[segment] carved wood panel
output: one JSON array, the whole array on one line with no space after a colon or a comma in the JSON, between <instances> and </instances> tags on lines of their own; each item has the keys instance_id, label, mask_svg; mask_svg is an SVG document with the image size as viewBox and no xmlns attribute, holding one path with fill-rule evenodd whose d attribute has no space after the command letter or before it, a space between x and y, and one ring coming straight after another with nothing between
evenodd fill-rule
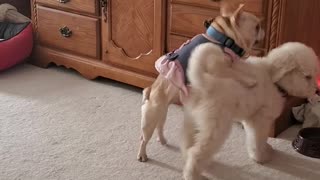
<instances>
[{"instance_id":1,"label":"carved wood panel","mask_svg":"<svg viewBox=\"0 0 320 180\"><path fill-rule=\"evenodd\" d=\"M279 44L279 36L281 33L281 22L282 24L281 17L282 15L284 10L284 6L283 6L286 0L270 0L271 5L270 6L270 31L269 44L268 49L270 50L278 46Z\"/></svg>"},{"instance_id":2,"label":"carved wood panel","mask_svg":"<svg viewBox=\"0 0 320 180\"><path fill-rule=\"evenodd\" d=\"M165 1L159 0L137 0L133 1L113 0L112 1L108 1L107 18L103 29L106 40L104 45L105 51L103 61L114 65L124 67L131 70L153 74L157 74L154 68L154 61L162 55L164 51L164 45L165 11Z\"/></svg>"}]
</instances>

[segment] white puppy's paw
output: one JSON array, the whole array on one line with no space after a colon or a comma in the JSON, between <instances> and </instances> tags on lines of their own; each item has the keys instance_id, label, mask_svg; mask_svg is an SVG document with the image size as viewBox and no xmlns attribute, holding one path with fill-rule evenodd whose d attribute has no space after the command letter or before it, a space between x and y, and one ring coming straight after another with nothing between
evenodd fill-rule
<instances>
[{"instance_id":1,"label":"white puppy's paw","mask_svg":"<svg viewBox=\"0 0 320 180\"><path fill-rule=\"evenodd\" d=\"M196 168L192 165L187 163L185 167L184 166L183 175L184 180L208 180L208 178L204 176L200 173L198 169L194 169Z\"/></svg>"},{"instance_id":2,"label":"white puppy's paw","mask_svg":"<svg viewBox=\"0 0 320 180\"><path fill-rule=\"evenodd\" d=\"M183 176L184 180L210 180L206 177L201 175L189 173L188 172L184 172Z\"/></svg>"},{"instance_id":3,"label":"white puppy's paw","mask_svg":"<svg viewBox=\"0 0 320 180\"><path fill-rule=\"evenodd\" d=\"M264 152L265 157L262 163L264 163L269 161L273 158L272 157L274 151L271 145L267 143L266 145L265 154Z\"/></svg>"},{"instance_id":4,"label":"white puppy's paw","mask_svg":"<svg viewBox=\"0 0 320 180\"><path fill-rule=\"evenodd\" d=\"M249 154L251 159L252 159L258 163L261 164L263 164L271 160L272 155L273 153L273 149L271 145L267 143L264 150L260 152L256 151L255 153L251 153Z\"/></svg>"},{"instance_id":5,"label":"white puppy's paw","mask_svg":"<svg viewBox=\"0 0 320 180\"><path fill-rule=\"evenodd\" d=\"M183 174L183 176L184 180L197 180L201 177L200 176L196 175L195 174L188 171L184 171Z\"/></svg>"}]
</instances>

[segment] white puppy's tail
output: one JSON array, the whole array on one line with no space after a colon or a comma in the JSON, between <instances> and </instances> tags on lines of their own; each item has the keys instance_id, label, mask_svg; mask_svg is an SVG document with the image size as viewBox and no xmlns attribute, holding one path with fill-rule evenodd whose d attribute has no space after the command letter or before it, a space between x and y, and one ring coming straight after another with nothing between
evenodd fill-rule
<instances>
[{"instance_id":1,"label":"white puppy's tail","mask_svg":"<svg viewBox=\"0 0 320 180\"><path fill-rule=\"evenodd\" d=\"M215 69L219 68L217 64L221 64L221 61L224 61L224 54L220 47L212 43L206 43L200 45L195 48L191 54L189 61L187 72L187 75L192 86L198 87L199 86L201 87L210 81L213 77Z\"/></svg>"}]
</instances>

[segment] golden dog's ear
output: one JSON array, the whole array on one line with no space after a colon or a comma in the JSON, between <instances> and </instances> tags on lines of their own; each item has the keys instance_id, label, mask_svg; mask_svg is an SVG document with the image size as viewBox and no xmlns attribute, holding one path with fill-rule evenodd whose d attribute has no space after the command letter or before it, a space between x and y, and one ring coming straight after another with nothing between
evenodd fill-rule
<instances>
[{"instance_id":1,"label":"golden dog's ear","mask_svg":"<svg viewBox=\"0 0 320 180\"><path fill-rule=\"evenodd\" d=\"M245 4L240 4L240 3L233 0L228 1L224 0L225 1L221 1L220 6L221 15L224 17L228 17L237 16L242 12L244 5Z\"/></svg>"},{"instance_id":2,"label":"golden dog's ear","mask_svg":"<svg viewBox=\"0 0 320 180\"><path fill-rule=\"evenodd\" d=\"M280 60L278 61L274 61L274 63L272 63L272 69L271 74L272 82L275 83L277 82L288 73L294 70L297 66L295 61L284 61Z\"/></svg>"},{"instance_id":3,"label":"golden dog's ear","mask_svg":"<svg viewBox=\"0 0 320 180\"><path fill-rule=\"evenodd\" d=\"M221 16L225 17L230 18L230 20L236 23L237 23L240 15L243 10L244 4L240 4L233 1L234 2L226 1L222 1L221 4Z\"/></svg>"},{"instance_id":4,"label":"golden dog's ear","mask_svg":"<svg viewBox=\"0 0 320 180\"><path fill-rule=\"evenodd\" d=\"M236 18L237 17L238 17L243 10L244 4L239 4L238 8L235 10L232 16Z\"/></svg>"}]
</instances>

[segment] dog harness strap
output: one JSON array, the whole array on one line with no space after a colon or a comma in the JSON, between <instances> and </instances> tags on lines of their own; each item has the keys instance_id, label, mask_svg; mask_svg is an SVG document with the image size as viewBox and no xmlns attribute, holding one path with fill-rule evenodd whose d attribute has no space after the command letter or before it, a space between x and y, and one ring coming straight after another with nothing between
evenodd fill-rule
<instances>
[{"instance_id":1,"label":"dog harness strap","mask_svg":"<svg viewBox=\"0 0 320 180\"><path fill-rule=\"evenodd\" d=\"M159 73L169 80L183 92L185 97L188 96L188 90L187 86L189 83L188 78L186 75L186 71L188 66L188 62L192 52L196 46L206 43L213 43L222 48L226 56L230 56L231 60L234 61L239 59L239 55L234 52L234 49L238 47L233 40L224 35L219 36L211 31L207 31L207 34L199 34L195 36L190 40L188 40L184 43L177 49L163 56L156 61L155 67ZM240 47L241 52L244 52ZM225 40L223 43L220 41ZM228 39L233 41L227 41Z\"/></svg>"},{"instance_id":2,"label":"dog harness strap","mask_svg":"<svg viewBox=\"0 0 320 180\"><path fill-rule=\"evenodd\" d=\"M183 46L175 51L172 52L167 54L166 56L169 61L179 60L177 61L179 61L184 72L186 72L186 70L188 66L189 57L190 57L192 52L195 47L203 43L212 42L209 40L201 34L199 34L189 41L185 42ZM185 77L185 83L188 83L188 80L186 76Z\"/></svg>"},{"instance_id":3,"label":"dog harness strap","mask_svg":"<svg viewBox=\"0 0 320 180\"><path fill-rule=\"evenodd\" d=\"M207 35L216 40L224 47L226 47L230 49L236 54L240 57L244 57L243 56L245 53L244 49L243 49L236 44L234 40L225 35L214 28L215 27L210 26L206 31Z\"/></svg>"}]
</instances>

